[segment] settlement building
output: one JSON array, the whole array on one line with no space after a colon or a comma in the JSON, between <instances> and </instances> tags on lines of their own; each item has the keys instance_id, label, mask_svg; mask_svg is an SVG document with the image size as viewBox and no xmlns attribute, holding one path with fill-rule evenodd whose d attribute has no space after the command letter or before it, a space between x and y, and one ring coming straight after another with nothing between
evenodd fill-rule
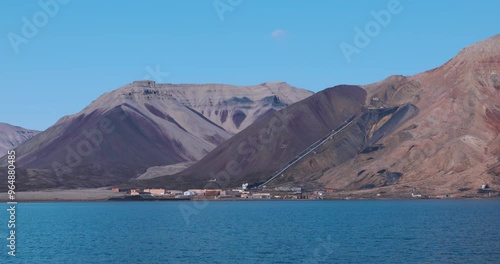
<instances>
[{"instance_id":1,"label":"settlement building","mask_svg":"<svg viewBox=\"0 0 500 264\"><path fill-rule=\"evenodd\" d=\"M148 193L152 195L164 195L165 193L165 189L144 189L144 193Z\"/></svg>"}]
</instances>

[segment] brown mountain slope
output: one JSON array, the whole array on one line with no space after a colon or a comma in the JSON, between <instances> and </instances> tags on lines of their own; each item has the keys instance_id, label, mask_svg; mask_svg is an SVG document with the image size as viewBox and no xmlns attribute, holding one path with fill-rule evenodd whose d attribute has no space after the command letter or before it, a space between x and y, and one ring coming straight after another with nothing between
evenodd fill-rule
<instances>
[{"instance_id":1,"label":"brown mountain slope","mask_svg":"<svg viewBox=\"0 0 500 264\"><path fill-rule=\"evenodd\" d=\"M401 140L396 133L381 142L394 147L384 149L383 159L379 158L366 166L367 171L382 168L400 171L406 175L400 179L399 184L420 188L423 192L438 193L455 193L459 189L476 189L485 183L499 187L500 179L490 172L499 163L500 131L500 75L500 34L491 38L472 45L464 49L455 57L439 68L407 78L409 83L419 83L419 88L400 88L401 97L393 96L389 98L388 103L401 103L411 101L421 110L420 115L411 122L414 129L405 134L408 140ZM376 95L390 88L386 85L366 87L370 94Z\"/></svg>"},{"instance_id":2,"label":"brown mountain slope","mask_svg":"<svg viewBox=\"0 0 500 264\"><path fill-rule=\"evenodd\" d=\"M16 148L18 171L18 189L31 190L60 187L65 188L74 188L107 186L125 182L142 174L150 167L163 165L184 164L198 160L234 134L220 126L225 125L235 131L258 119L286 106L293 101L307 97L310 92L292 87L284 83L269 83L244 87L212 84L206 85L187 85L157 84L151 81L137 81L101 96L80 112L60 119L56 124ZM222 121L218 118L220 125L209 118L213 116L225 115ZM289 92L286 97L282 91ZM1 162L5 163L5 157Z\"/></svg>"},{"instance_id":3,"label":"brown mountain slope","mask_svg":"<svg viewBox=\"0 0 500 264\"><path fill-rule=\"evenodd\" d=\"M419 110L420 114L379 141L380 147L368 153L361 153L338 166L319 166L323 170L321 176L316 178L317 185L342 190L356 190L390 185L390 188L383 188L384 191L401 192L417 192L430 195L475 195L482 184L486 183L495 188L500 189L500 77L500 35L478 43L464 49L454 58L439 68L410 77L394 76L383 81L363 87L368 91L367 104L376 107L388 107L410 103L414 104ZM305 163L314 163L326 158L320 156L305 160L290 171L288 175L301 175L305 177L317 172ZM380 188L372 191L379 192Z\"/></svg>"},{"instance_id":4,"label":"brown mountain slope","mask_svg":"<svg viewBox=\"0 0 500 264\"><path fill-rule=\"evenodd\" d=\"M374 152L380 151L386 146L378 144L379 140L392 133L418 114L418 110L413 104L407 104L397 107L365 110L363 114L356 118L354 123L315 150L312 154L308 155L278 178L266 186L268 187L285 185L288 186L298 185L307 188L315 188L332 187L325 184L324 179L332 180L335 176L335 183L353 184L358 188L364 188L367 183L359 182L359 178L351 178L344 174L331 175L327 175L330 171L343 166L357 167L361 161L352 162L354 158L367 155ZM376 184L383 185L393 184L402 175L397 172L394 173L388 172L376 179ZM365 157L364 160L370 160L374 157Z\"/></svg>"}]
</instances>

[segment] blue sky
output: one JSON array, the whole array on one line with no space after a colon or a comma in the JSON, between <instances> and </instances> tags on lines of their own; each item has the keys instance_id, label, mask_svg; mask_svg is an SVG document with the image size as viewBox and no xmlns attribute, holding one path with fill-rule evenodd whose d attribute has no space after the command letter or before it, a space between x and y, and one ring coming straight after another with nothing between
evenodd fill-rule
<instances>
[{"instance_id":1,"label":"blue sky","mask_svg":"<svg viewBox=\"0 0 500 264\"><path fill-rule=\"evenodd\" d=\"M2 92L2 101L0 105L0 121L35 129L45 130L62 116L78 112L103 93L148 76L156 81L172 83L224 83L240 85L253 85L268 81L285 81L294 86L316 91L340 84L366 84L378 81L394 74L410 75L439 66L455 55L463 47L500 33L500 2L496 0L472 1L376 0L352 1L308 0L164 0L148 1L48 0L28 1L5 0L0 3L0 81ZM356 28L366 35L364 41L355 42ZM341 46L350 47L351 54L342 51ZM373 12L379 14L378 20L374 17Z\"/></svg>"}]
</instances>

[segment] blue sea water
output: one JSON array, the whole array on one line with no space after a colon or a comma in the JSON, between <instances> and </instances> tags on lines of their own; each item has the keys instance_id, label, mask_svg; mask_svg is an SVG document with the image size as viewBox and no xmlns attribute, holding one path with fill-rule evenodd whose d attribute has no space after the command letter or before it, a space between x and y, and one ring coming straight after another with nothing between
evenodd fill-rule
<instances>
[{"instance_id":1,"label":"blue sea water","mask_svg":"<svg viewBox=\"0 0 500 264\"><path fill-rule=\"evenodd\" d=\"M17 205L16 248L16 257L8 256L7 239L8 206L4 204L0 217L1 235L4 244L0 253L0 263L224 263L500 263L500 201L420 201L260 201L238 202L113 202L65 203L21 203Z\"/></svg>"}]
</instances>

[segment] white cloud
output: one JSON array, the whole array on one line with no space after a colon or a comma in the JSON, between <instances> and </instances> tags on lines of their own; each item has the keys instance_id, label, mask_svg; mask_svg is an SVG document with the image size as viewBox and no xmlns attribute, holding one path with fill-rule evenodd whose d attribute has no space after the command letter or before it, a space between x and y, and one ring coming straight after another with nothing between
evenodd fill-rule
<instances>
[{"instance_id":1,"label":"white cloud","mask_svg":"<svg viewBox=\"0 0 500 264\"><path fill-rule=\"evenodd\" d=\"M287 33L285 30L280 29L276 29L271 33L271 37L275 39L281 39L285 37L286 37Z\"/></svg>"}]
</instances>

